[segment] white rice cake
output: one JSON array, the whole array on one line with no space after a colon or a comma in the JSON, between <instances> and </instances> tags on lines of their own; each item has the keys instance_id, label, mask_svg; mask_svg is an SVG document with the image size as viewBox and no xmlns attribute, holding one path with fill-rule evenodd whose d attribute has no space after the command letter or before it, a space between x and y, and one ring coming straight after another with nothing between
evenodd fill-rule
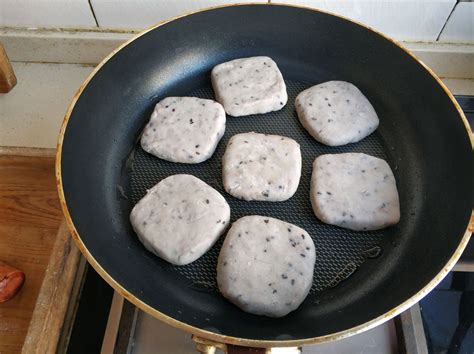
<instances>
[{"instance_id":1,"label":"white rice cake","mask_svg":"<svg viewBox=\"0 0 474 354\"><path fill-rule=\"evenodd\" d=\"M302 125L316 140L326 145L333 146L337 146L357 142L369 135L376 130L379 124L379 119L372 105L356 86L350 83L342 81L330 81L312 87L301 92L297 97L295 102L297 114Z\"/></svg>"},{"instance_id":2,"label":"white rice cake","mask_svg":"<svg viewBox=\"0 0 474 354\"><path fill-rule=\"evenodd\" d=\"M282 75L275 62L269 57L262 56L260 57L253 57L234 60L220 64L214 67L211 74L212 83L217 101L221 102L227 114L235 117L240 116L265 113L279 110L285 106L288 100L285 83Z\"/></svg>"},{"instance_id":3,"label":"white rice cake","mask_svg":"<svg viewBox=\"0 0 474 354\"><path fill-rule=\"evenodd\" d=\"M214 152L218 143L224 134L226 120L225 111L219 103L211 100L192 97L168 97L159 102L155 107L150 120L143 132L141 139L141 146L147 152L167 161L185 163L200 163L210 158Z\"/></svg>"},{"instance_id":4,"label":"white rice cake","mask_svg":"<svg viewBox=\"0 0 474 354\"><path fill-rule=\"evenodd\" d=\"M294 140L283 136L261 134L252 132L234 135L229 141L223 157L223 182L225 190L234 197L249 201L253 200L268 201L283 201L292 197L296 191L300 180L302 159L299 144Z\"/></svg>"},{"instance_id":5,"label":"white rice cake","mask_svg":"<svg viewBox=\"0 0 474 354\"><path fill-rule=\"evenodd\" d=\"M152 188L146 194L133 208L130 217L131 223L140 240L147 249L170 263L177 265L184 265L193 262L209 250L226 228L230 219L230 208L223 196L214 189L199 179L191 175L180 174L165 178Z\"/></svg>"},{"instance_id":6,"label":"white rice cake","mask_svg":"<svg viewBox=\"0 0 474 354\"><path fill-rule=\"evenodd\" d=\"M273 317L281 317L296 309L303 302L311 288L316 255L314 243L308 233L299 227L277 219L261 216L246 216L234 222L227 235L219 255L217 269L217 280L218 286L223 296L246 312Z\"/></svg>"},{"instance_id":7,"label":"white rice cake","mask_svg":"<svg viewBox=\"0 0 474 354\"><path fill-rule=\"evenodd\" d=\"M399 198L395 179L391 169L385 160L361 153L346 153L344 154L332 154L322 155L316 158L313 164L313 170L311 182L311 201L316 216L322 221L326 223L357 231L366 230L377 230L398 223L400 218Z\"/></svg>"}]
</instances>

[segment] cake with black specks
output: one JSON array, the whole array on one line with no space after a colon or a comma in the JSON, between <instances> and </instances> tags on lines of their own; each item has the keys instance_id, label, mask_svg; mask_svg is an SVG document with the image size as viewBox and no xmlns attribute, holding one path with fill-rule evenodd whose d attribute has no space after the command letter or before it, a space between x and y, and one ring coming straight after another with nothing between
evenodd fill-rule
<instances>
[{"instance_id":1,"label":"cake with black specks","mask_svg":"<svg viewBox=\"0 0 474 354\"><path fill-rule=\"evenodd\" d=\"M211 73L211 78L213 87L217 101L221 103L228 114L235 117L256 114L261 114L279 110L285 106L288 98L285 83L281 73L276 63L269 57L262 56L237 59L217 65L213 69Z\"/></svg>"},{"instance_id":2,"label":"cake with black specks","mask_svg":"<svg viewBox=\"0 0 474 354\"><path fill-rule=\"evenodd\" d=\"M296 110L300 121L304 128L319 142L331 146L338 146L356 142L361 140L376 130L379 124L379 120L376 112L371 104L368 100L357 87L350 83L342 81L331 81L313 86L301 92L297 97L295 101Z\"/></svg>"},{"instance_id":3,"label":"cake with black specks","mask_svg":"<svg viewBox=\"0 0 474 354\"><path fill-rule=\"evenodd\" d=\"M142 132L141 145L144 150L157 157L168 161L193 164L203 162L212 156L225 131L226 117L223 107L217 102L211 100L192 97L167 97L156 105L149 121Z\"/></svg>"},{"instance_id":4,"label":"cake with black specks","mask_svg":"<svg viewBox=\"0 0 474 354\"><path fill-rule=\"evenodd\" d=\"M222 159L223 171L223 182L225 190L234 197L248 201L256 200L263 201L284 201L292 197L298 188L301 172L302 161L300 149L300 145L294 140L287 137L250 132L234 135L229 141Z\"/></svg>"},{"instance_id":5,"label":"cake with black specks","mask_svg":"<svg viewBox=\"0 0 474 354\"><path fill-rule=\"evenodd\" d=\"M273 317L281 317L298 308L307 296L312 284L316 253L314 244L309 234L300 227L274 218L254 215L243 217L234 222L226 237L218 258L217 273L218 286L223 296L246 312Z\"/></svg>"},{"instance_id":6,"label":"cake with black specks","mask_svg":"<svg viewBox=\"0 0 474 354\"><path fill-rule=\"evenodd\" d=\"M177 265L183 265L191 263L208 251L228 226L230 218L230 208L223 196L204 182L191 175L181 174L169 176L147 191L146 195L134 206L130 215L131 224L138 237L147 249L170 263Z\"/></svg>"},{"instance_id":7,"label":"cake with black specks","mask_svg":"<svg viewBox=\"0 0 474 354\"><path fill-rule=\"evenodd\" d=\"M316 216L322 221L326 223L357 231L376 230L398 223L400 218L399 198L395 178L389 165L385 160L361 153L346 153L342 154L328 154L317 157L314 162L311 183L311 202Z\"/></svg>"}]
</instances>

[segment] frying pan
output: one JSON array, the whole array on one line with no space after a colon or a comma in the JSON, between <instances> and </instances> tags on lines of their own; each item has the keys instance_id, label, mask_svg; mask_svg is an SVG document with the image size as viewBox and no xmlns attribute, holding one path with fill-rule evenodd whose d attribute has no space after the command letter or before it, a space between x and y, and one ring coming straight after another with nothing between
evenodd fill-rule
<instances>
[{"instance_id":1,"label":"frying pan","mask_svg":"<svg viewBox=\"0 0 474 354\"><path fill-rule=\"evenodd\" d=\"M431 71L395 42L368 28L344 18L306 8L268 4L229 6L205 10L167 21L144 32L121 47L103 61L79 89L64 120L59 139L57 157L57 178L63 209L73 238L90 263L109 284L138 307L169 324L209 340L246 346L293 346L339 339L372 328L410 307L436 286L455 264L472 234L467 230L473 205L472 184L473 178L471 133L465 117L449 91ZM310 233L316 246L317 256L313 285L309 296L297 310L282 318L276 319L245 313L224 299L215 286L215 265L223 236L208 253L191 265L175 267L146 251L132 230L129 221L130 210L149 188L165 177L177 173L190 173L200 178L223 194L231 206L233 221L244 215L256 214L273 216L301 226ZM146 154L138 144L139 136L155 104L165 96L184 95L213 98L209 72L216 64L236 58L267 54L276 61L286 81L289 98L288 104L279 112L238 118L228 117L225 135L211 160L195 165L170 163ZM365 152L386 159L394 171L400 195L401 219L399 224L381 231L355 232L323 224L314 217L309 200L309 184L312 160L321 153ZM228 139L236 133L247 131L284 135L299 141L302 150L303 168L299 190L289 201L280 203L238 201L223 192L220 161ZM380 126L376 132L360 142L340 147L327 147L315 142L297 121L293 99L303 89L328 80L344 80L354 83L369 98L380 118Z\"/></svg>"}]
</instances>

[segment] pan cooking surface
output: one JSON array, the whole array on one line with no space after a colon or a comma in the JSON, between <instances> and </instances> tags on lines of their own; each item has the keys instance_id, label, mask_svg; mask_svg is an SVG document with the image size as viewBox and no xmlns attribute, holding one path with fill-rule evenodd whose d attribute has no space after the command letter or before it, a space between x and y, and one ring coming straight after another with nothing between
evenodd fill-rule
<instances>
[{"instance_id":1,"label":"pan cooking surface","mask_svg":"<svg viewBox=\"0 0 474 354\"><path fill-rule=\"evenodd\" d=\"M360 152L387 159L382 139L377 131L360 142L339 147L329 147L315 141L299 123L294 106L296 95L311 85L295 81L286 81L289 99L287 105L280 111L245 117L227 117L225 134L212 157L203 163L193 165L173 163L159 159L147 153L137 144L134 151L134 159L129 188L133 204L143 197L147 190L167 176L184 173L191 174L203 180L221 193L227 200L231 208L231 222L246 215L264 215L284 220L304 228L312 237L316 247L316 262L312 288L310 294L334 286L355 271L358 266L368 258L378 256L381 252L379 246L385 230L366 232L356 232L321 223L315 216L311 206L309 194L313 159L320 155L331 153ZM251 131L286 136L294 139L300 144L303 162L301 179L298 190L290 200L283 202L251 202L239 200L226 193L223 188L221 160L228 140L235 134ZM216 268L218 255L225 236L224 234L209 252L196 261L186 266L174 266L171 271L179 272L200 287L218 291L216 281ZM214 95L211 85L207 85L191 92L183 92L183 95L214 99ZM389 161L392 169L396 169L396 161Z\"/></svg>"}]
</instances>

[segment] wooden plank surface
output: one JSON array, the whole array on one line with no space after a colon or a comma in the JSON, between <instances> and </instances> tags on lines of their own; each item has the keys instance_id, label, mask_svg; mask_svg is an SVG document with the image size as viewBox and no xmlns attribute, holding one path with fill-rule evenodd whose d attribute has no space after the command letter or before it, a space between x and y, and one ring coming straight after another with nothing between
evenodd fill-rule
<instances>
[{"instance_id":1,"label":"wooden plank surface","mask_svg":"<svg viewBox=\"0 0 474 354\"><path fill-rule=\"evenodd\" d=\"M24 271L26 275L26 280L24 286L14 299L0 305L0 353L5 354L20 352L25 338L45 272L56 237L62 216L56 190L54 171L54 159L50 157L35 157L11 156L0 156L0 259Z\"/></svg>"},{"instance_id":2,"label":"wooden plank surface","mask_svg":"<svg viewBox=\"0 0 474 354\"><path fill-rule=\"evenodd\" d=\"M1 42L0 44L0 93L7 93L12 90L12 88L17 84L17 80L10 62L6 52Z\"/></svg>"},{"instance_id":3,"label":"wooden plank surface","mask_svg":"<svg viewBox=\"0 0 474 354\"><path fill-rule=\"evenodd\" d=\"M63 221L58 231L56 239L46 271L40 292L37 299L34 311L24 343L22 350L23 353L28 354L36 353L41 354L53 354L57 352L59 339L64 328L64 320L70 304L75 305L75 299L71 299L71 294L77 271L80 260L80 252L71 238L65 221Z\"/></svg>"}]
</instances>

